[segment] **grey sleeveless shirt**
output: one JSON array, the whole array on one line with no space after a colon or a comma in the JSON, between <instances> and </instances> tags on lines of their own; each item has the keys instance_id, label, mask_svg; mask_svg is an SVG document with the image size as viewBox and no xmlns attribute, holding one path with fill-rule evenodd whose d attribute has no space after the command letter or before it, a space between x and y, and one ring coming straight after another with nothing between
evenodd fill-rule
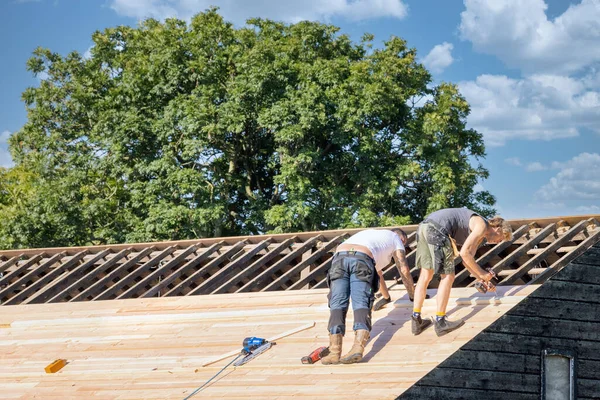
<instances>
[{"instance_id":1,"label":"grey sleeveless shirt","mask_svg":"<svg viewBox=\"0 0 600 400\"><path fill-rule=\"evenodd\" d=\"M432 213L426 217L425 222L428 220L432 221L445 230L447 234L455 240L458 245L463 245L470 233L469 224L470 218L474 215L480 216L479 214L466 208L449 208L447 209L442 209Z\"/></svg>"}]
</instances>

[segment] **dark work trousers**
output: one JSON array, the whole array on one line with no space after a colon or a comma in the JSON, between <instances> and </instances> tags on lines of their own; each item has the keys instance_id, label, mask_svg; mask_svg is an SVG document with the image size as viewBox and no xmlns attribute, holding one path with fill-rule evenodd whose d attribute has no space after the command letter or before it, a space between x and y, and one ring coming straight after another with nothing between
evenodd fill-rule
<instances>
[{"instance_id":1,"label":"dark work trousers","mask_svg":"<svg viewBox=\"0 0 600 400\"><path fill-rule=\"evenodd\" d=\"M371 311L374 299L374 293L378 290L379 278L375 270L375 264L372 258L361 252L350 252L346 251L335 253L328 274L328 281L330 290L328 296L330 315L328 329L331 334L345 334L345 322L350 300L351 298L354 315L354 323L353 327L355 331L360 329L371 330Z\"/></svg>"}]
</instances>

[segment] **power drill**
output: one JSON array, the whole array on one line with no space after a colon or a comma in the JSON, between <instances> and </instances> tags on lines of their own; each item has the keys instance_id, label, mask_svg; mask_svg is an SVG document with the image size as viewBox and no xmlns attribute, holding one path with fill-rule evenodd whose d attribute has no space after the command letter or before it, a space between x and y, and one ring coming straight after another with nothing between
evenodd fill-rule
<instances>
[{"instance_id":1,"label":"power drill","mask_svg":"<svg viewBox=\"0 0 600 400\"><path fill-rule=\"evenodd\" d=\"M490 281L486 282L482 280L477 281L474 285L475 288L481 293L486 293L489 291L496 291L496 286L499 284L496 273L490 268L486 270L493 275L493 277Z\"/></svg>"},{"instance_id":2,"label":"power drill","mask_svg":"<svg viewBox=\"0 0 600 400\"><path fill-rule=\"evenodd\" d=\"M329 348L324 346L318 348L312 352L307 356L302 357L301 360L302 364L313 364L329 354Z\"/></svg>"},{"instance_id":3,"label":"power drill","mask_svg":"<svg viewBox=\"0 0 600 400\"><path fill-rule=\"evenodd\" d=\"M245 354L249 354L256 349L266 343L267 343L267 340L262 338L254 337L246 337L243 341L243 348L242 352Z\"/></svg>"}]
</instances>

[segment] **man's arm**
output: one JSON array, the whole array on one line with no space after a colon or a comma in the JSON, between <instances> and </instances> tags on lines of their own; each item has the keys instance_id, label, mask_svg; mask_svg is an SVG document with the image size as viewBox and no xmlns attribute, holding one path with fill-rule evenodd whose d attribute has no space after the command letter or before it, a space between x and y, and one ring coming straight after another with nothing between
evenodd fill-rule
<instances>
[{"instance_id":1,"label":"man's arm","mask_svg":"<svg viewBox=\"0 0 600 400\"><path fill-rule=\"evenodd\" d=\"M405 252L401 250L395 250L394 255L395 264L400 274L403 283L406 289L410 299L414 299L414 282L405 256Z\"/></svg>"},{"instance_id":2,"label":"man's arm","mask_svg":"<svg viewBox=\"0 0 600 400\"><path fill-rule=\"evenodd\" d=\"M485 235L487 226L485 222L482 218L479 217L475 218L471 218L470 224L471 233L470 233L460 251L460 255L462 259L463 264L475 278L487 281L491 280L491 274L487 272L478 265L474 257L476 253L479 244Z\"/></svg>"}]
</instances>

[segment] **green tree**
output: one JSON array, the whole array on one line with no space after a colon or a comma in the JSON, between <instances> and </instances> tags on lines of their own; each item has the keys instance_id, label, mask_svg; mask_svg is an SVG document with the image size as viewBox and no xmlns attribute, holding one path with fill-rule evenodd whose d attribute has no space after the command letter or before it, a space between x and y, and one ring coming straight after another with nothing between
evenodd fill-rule
<instances>
[{"instance_id":1,"label":"green tree","mask_svg":"<svg viewBox=\"0 0 600 400\"><path fill-rule=\"evenodd\" d=\"M249 20L245 27L235 28L212 9L195 16L189 24L176 19L143 21L138 28L121 26L94 33L90 59L73 52L65 57L38 47L26 67L35 74L48 76L39 85L22 93L28 110L28 121L9 141L16 168L3 174L3 193L26 185L18 199L2 193L2 247L18 247L107 243L399 224L420 220L426 213L446 206L469 206L490 215L495 199L487 192L475 193L472 187L489 173L479 164L485 153L481 134L464 126L470 107L453 84L443 83L432 87L430 73L416 61L416 51L395 36L376 49L369 34L356 44L334 26L313 22L286 24L260 19Z\"/></svg>"}]
</instances>

